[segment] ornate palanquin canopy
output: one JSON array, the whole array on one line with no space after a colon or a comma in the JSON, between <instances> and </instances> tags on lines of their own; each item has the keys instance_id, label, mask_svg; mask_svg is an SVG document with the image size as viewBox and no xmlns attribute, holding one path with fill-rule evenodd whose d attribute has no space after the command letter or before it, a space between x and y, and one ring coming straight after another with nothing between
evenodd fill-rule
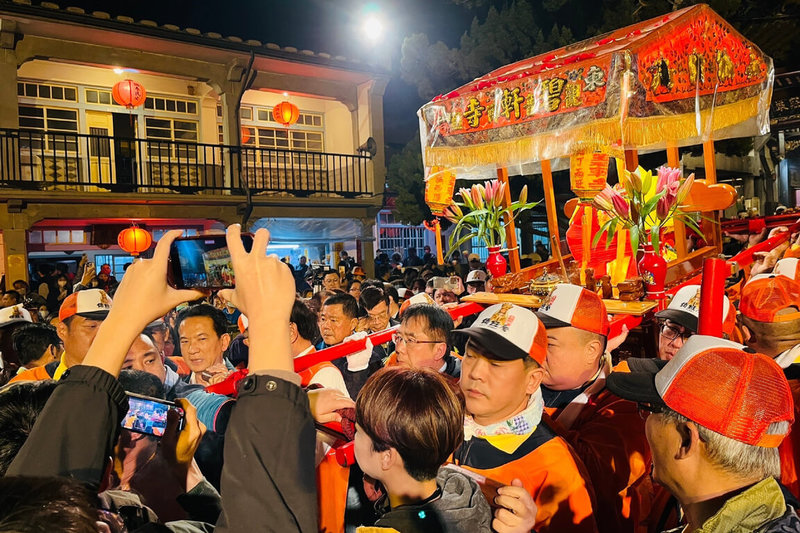
<instances>
[{"instance_id":1,"label":"ornate palanquin canopy","mask_svg":"<svg viewBox=\"0 0 800 533\"><path fill-rule=\"evenodd\" d=\"M769 132L769 108L773 78L773 61L706 5L698 5L503 67L427 103L418 112L425 166L462 170L523 166L539 161L566 157L577 153L600 150L616 155L626 150L648 151L700 143L706 140L758 135Z\"/></svg>"}]
</instances>

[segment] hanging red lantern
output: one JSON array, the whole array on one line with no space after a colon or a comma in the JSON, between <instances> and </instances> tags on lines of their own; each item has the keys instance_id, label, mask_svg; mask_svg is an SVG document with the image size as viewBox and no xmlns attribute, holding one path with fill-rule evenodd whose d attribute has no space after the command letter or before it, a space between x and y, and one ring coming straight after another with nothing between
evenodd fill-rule
<instances>
[{"instance_id":1,"label":"hanging red lantern","mask_svg":"<svg viewBox=\"0 0 800 533\"><path fill-rule=\"evenodd\" d=\"M134 225L129 228L122 230L118 236L118 244L120 248L134 256L138 256L142 252L148 250L152 243L152 237L148 231Z\"/></svg>"},{"instance_id":2,"label":"hanging red lantern","mask_svg":"<svg viewBox=\"0 0 800 533\"><path fill-rule=\"evenodd\" d=\"M242 128L241 126L241 144L247 144L251 139L251 128L243 126Z\"/></svg>"},{"instance_id":3,"label":"hanging red lantern","mask_svg":"<svg viewBox=\"0 0 800 533\"><path fill-rule=\"evenodd\" d=\"M129 109L140 106L145 102L146 96L146 90L142 85L132 80L126 79L115 84L112 91L112 97L117 104L122 105Z\"/></svg>"},{"instance_id":4,"label":"hanging red lantern","mask_svg":"<svg viewBox=\"0 0 800 533\"><path fill-rule=\"evenodd\" d=\"M287 101L283 101L275 106L272 111L273 119L277 122L287 127L297 122L299 115L299 110L297 106Z\"/></svg>"}]
</instances>

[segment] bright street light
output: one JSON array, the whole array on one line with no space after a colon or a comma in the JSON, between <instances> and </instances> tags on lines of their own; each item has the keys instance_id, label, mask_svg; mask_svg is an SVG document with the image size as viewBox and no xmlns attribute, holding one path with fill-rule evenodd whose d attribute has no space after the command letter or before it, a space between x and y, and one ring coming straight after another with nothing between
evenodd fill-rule
<instances>
[{"instance_id":1,"label":"bright street light","mask_svg":"<svg viewBox=\"0 0 800 533\"><path fill-rule=\"evenodd\" d=\"M384 29L382 21L375 15L368 15L363 24L362 29L365 38L372 43L376 43L383 37Z\"/></svg>"}]
</instances>

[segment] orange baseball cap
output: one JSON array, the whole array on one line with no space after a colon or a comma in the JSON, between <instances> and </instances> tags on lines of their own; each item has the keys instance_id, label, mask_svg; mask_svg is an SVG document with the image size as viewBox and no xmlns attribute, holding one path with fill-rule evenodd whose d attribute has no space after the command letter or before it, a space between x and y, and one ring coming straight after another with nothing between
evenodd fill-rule
<instances>
[{"instance_id":1,"label":"orange baseball cap","mask_svg":"<svg viewBox=\"0 0 800 533\"><path fill-rule=\"evenodd\" d=\"M784 373L774 360L762 354L747 353L740 344L710 336L692 335L673 358L661 367L652 365L636 368L632 365L630 373L611 372L606 383L611 392L630 401L665 406L714 432L750 445L772 448L777 447L786 435L794 417L792 394ZM777 422L789 422L785 431L780 433L769 433L770 425Z\"/></svg>"},{"instance_id":2,"label":"orange baseball cap","mask_svg":"<svg viewBox=\"0 0 800 533\"><path fill-rule=\"evenodd\" d=\"M112 299L103 289L86 289L68 295L64 300L59 310L59 319L62 321L72 316L76 315L95 320L104 320L111 308L112 304Z\"/></svg>"},{"instance_id":3,"label":"orange baseball cap","mask_svg":"<svg viewBox=\"0 0 800 533\"><path fill-rule=\"evenodd\" d=\"M741 293L739 309L743 316L761 322L782 322L800 318L800 283L786 276L770 274L755 276L748 281L743 287ZM782 312L787 310L791 312Z\"/></svg>"},{"instance_id":4,"label":"orange baseball cap","mask_svg":"<svg viewBox=\"0 0 800 533\"><path fill-rule=\"evenodd\" d=\"M249 326L249 322L247 317L243 314L240 314L237 320L237 324L239 331L243 334L247 330Z\"/></svg>"},{"instance_id":5,"label":"orange baseball cap","mask_svg":"<svg viewBox=\"0 0 800 533\"><path fill-rule=\"evenodd\" d=\"M598 294L576 285L568 284L557 284L546 303L541 306L536 314L545 326L547 328L573 327L606 336L609 330L609 321L605 306Z\"/></svg>"}]
</instances>

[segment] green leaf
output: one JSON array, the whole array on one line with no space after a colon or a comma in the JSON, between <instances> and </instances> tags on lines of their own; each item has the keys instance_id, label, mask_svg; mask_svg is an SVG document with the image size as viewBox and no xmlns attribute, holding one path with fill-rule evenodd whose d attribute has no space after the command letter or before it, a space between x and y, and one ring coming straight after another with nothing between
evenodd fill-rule
<instances>
[{"instance_id":1,"label":"green leaf","mask_svg":"<svg viewBox=\"0 0 800 533\"><path fill-rule=\"evenodd\" d=\"M608 229L615 220L613 218L606 221L595 235L592 242L592 248L596 247L599 242L600 238L602 237L603 233L608 231Z\"/></svg>"},{"instance_id":2,"label":"green leaf","mask_svg":"<svg viewBox=\"0 0 800 533\"><path fill-rule=\"evenodd\" d=\"M634 255L637 253L640 238L639 231L639 226L634 225L629 228L630 236L631 250Z\"/></svg>"}]
</instances>

